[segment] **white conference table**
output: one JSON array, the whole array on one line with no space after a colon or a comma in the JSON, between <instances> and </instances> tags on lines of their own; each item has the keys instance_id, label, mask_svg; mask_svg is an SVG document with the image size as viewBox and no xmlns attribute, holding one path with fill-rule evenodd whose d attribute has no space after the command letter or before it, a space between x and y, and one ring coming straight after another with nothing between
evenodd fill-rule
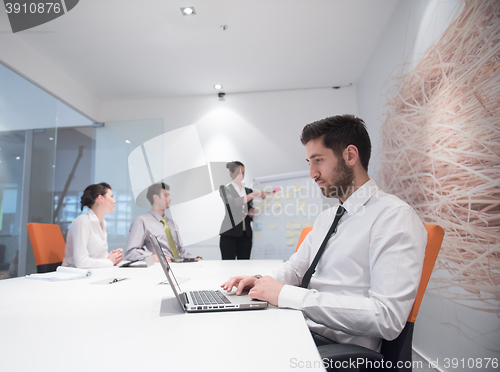
<instances>
[{"instance_id":1,"label":"white conference table","mask_svg":"<svg viewBox=\"0 0 500 372\"><path fill-rule=\"evenodd\" d=\"M184 314L168 284L158 284L166 279L160 264L147 268L126 268L92 269L92 277L69 281L49 282L19 278L0 281L0 369L4 371L187 371L277 371L300 370L308 365L307 371L324 371L319 355L300 311L271 307L265 310ZM248 261L207 261L173 264L172 268L183 290L204 289L215 289L230 276L245 274L266 274L281 264L280 260L252 260ZM92 284L99 280L128 277L130 279L111 284Z\"/></svg>"}]
</instances>

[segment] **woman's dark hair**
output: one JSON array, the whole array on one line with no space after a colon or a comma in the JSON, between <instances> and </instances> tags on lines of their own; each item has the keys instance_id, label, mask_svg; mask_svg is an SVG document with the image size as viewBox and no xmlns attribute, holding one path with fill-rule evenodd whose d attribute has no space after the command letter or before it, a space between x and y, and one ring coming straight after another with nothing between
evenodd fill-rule
<instances>
[{"instance_id":1,"label":"woman's dark hair","mask_svg":"<svg viewBox=\"0 0 500 372\"><path fill-rule=\"evenodd\" d=\"M91 185L86 188L81 198L81 211L86 206L90 208L94 205L95 201L98 197L100 195L104 196L111 187L108 183L101 182L103 183L95 184Z\"/></svg>"},{"instance_id":2,"label":"woman's dark hair","mask_svg":"<svg viewBox=\"0 0 500 372\"><path fill-rule=\"evenodd\" d=\"M238 167L243 166L244 168L244 164L241 162L237 161L233 161L226 164L226 168L230 170L231 174L232 172L233 174Z\"/></svg>"},{"instance_id":3,"label":"woman's dark hair","mask_svg":"<svg viewBox=\"0 0 500 372\"><path fill-rule=\"evenodd\" d=\"M307 125L303 129L301 136L301 141L304 146L310 141L322 137L324 146L333 150L334 155L338 158L342 158L342 152L350 145L356 146L358 150L360 161L365 170L367 171L371 153L371 142L363 120L353 115L346 114L331 117L320 120Z\"/></svg>"}]
</instances>

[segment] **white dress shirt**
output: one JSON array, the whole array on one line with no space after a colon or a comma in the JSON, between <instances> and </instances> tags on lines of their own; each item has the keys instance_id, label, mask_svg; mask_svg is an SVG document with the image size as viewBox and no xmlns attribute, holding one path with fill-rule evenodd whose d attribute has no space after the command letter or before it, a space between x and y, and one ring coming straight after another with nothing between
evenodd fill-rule
<instances>
[{"instance_id":1,"label":"white dress shirt","mask_svg":"<svg viewBox=\"0 0 500 372\"><path fill-rule=\"evenodd\" d=\"M157 237L161 247L167 257L174 258L172 254L161 219L164 218L170 228L174 242L181 258L191 258L192 256L184 249L181 237L178 232L178 227L172 219L166 216L161 216L153 210L147 213L136 218L132 224L125 254L125 259L131 261L155 254L154 250L149 237L151 234Z\"/></svg>"},{"instance_id":2,"label":"white dress shirt","mask_svg":"<svg viewBox=\"0 0 500 372\"><path fill-rule=\"evenodd\" d=\"M81 268L113 267L113 262L107 258L109 254L108 250L106 226L106 222L104 219L101 225L97 216L91 208L87 213L79 215L72 223L68 231L65 250L65 255L62 266L67 266Z\"/></svg>"},{"instance_id":3,"label":"white dress shirt","mask_svg":"<svg viewBox=\"0 0 500 372\"><path fill-rule=\"evenodd\" d=\"M246 192L244 183L242 181L241 189L235 182L231 182L226 186L232 185L233 187L240 197L244 198L247 194ZM243 203L242 206L243 214L242 216L244 220L246 213L248 213L248 208L247 203ZM243 231L246 231L246 227L244 222L242 226L243 227ZM239 222L235 221L235 223L238 223L242 221L239 221Z\"/></svg>"},{"instance_id":4,"label":"white dress shirt","mask_svg":"<svg viewBox=\"0 0 500 372\"><path fill-rule=\"evenodd\" d=\"M379 351L381 344L381 338L389 340L396 338L403 329L414 301L420 280L427 238L426 230L414 210L407 204L396 197L379 190L375 182L370 180L346 200L343 206L347 211L341 219L336 232L330 239L311 279L308 289L298 287L317 252L333 221L338 205L321 213L315 221L313 228L297 251L282 267L270 276L285 284L279 295L278 306L302 310L311 330L340 343L356 344Z\"/></svg>"}]
</instances>

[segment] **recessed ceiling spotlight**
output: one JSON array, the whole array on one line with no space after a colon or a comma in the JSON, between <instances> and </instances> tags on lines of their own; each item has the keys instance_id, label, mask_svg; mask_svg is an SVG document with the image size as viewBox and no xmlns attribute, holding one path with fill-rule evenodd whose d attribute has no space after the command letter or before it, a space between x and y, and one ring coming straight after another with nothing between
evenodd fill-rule
<instances>
[{"instance_id":1,"label":"recessed ceiling spotlight","mask_svg":"<svg viewBox=\"0 0 500 372\"><path fill-rule=\"evenodd\" d=\"M183 15L186 16L191 15L195 15L196 13L193 5L189 7L182 7L180 8Z\"/></svg>"},{"instance_id":2,"label":"recessed ceiling spotlight","mask_svg":"<svg viewBox=\"0 0 500 372\"><path fill-rule=\"evenodd\" d=\"M124 141L128 144L130 144L132 142L129 140Z\"/></svg>"},{"instance_id":3,"label":"recessed ceiling spotlight","mask_svg":"<svg viewBox=\"0 0 500 372\"><path fill-rule=\"evenodd\" d=\"M49 141L50 139L51 141L55 139L53 137L49 137Z\"/></svg>"},{"instance_id":4,"label":"recessed ceiling spotlight","mask_svg":"<svg viewBox=\"0 0 500 372\"><path fill-rule=\"evenodd\" d=\"M214 85L214 88L217 90L219 90L223 88L223 86L219 84L215 84L217 85Z\"/></svg>"},{"instance_id":5,"label":"recessed ceiling spotlight","mask_svg":"<svg viewBox=\"0 0 500 372\"><path fill-rule=\"evenodd\" d=\"M17 155L16 160L20 160L20 157L18 156Z\"/></svg>"}]
</instances>

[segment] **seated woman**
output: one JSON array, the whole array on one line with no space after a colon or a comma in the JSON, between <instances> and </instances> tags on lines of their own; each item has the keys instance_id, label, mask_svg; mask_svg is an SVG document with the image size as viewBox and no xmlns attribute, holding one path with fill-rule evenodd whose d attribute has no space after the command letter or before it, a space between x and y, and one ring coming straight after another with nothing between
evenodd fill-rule
<instances>
[{"instance_id":1,"label":"seated woman","mask_svg":"<svg viewBox=\"0 0 500 372\"><path fill-rule=\"evenodd\" d=\"M72 223L69 229L66 241L65 256L63 262L63 266L67 266L79 268L88 268L111 267L121 261L123 257L123 249L118 249L108 253L108 250L105 215L113 212L115 203L110 185L106 183L91 185L86 188L81 199L81 211L85 206L89 207L88 213L79 215Z\"/></svg>"}]
</instances>

